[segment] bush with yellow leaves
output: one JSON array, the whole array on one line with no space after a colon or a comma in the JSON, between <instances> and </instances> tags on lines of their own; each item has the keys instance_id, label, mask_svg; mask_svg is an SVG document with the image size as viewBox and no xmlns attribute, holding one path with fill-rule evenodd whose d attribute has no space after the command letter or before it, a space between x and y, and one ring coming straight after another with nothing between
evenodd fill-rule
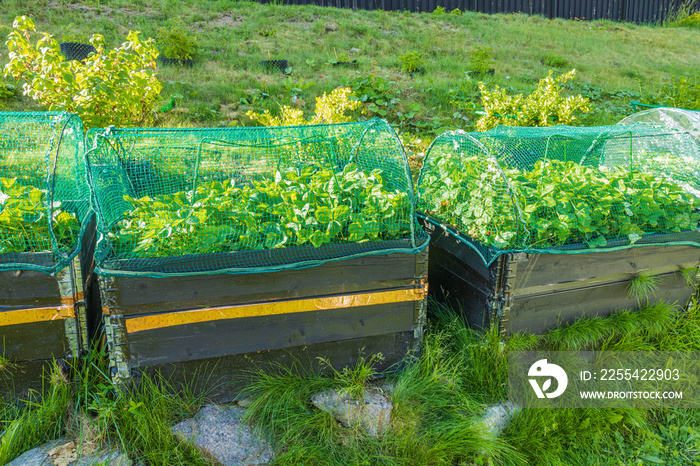
<instances>
[{"instance_id":1,"label":"bush with yellow leaves","mask_svg":"<svg viewBox=\"0 0 700 466\"><path fill-rule=\"evenodd\" d=\"M547 77L539 81L538 87L528 96L520 94L514 96L506 94L506 90L496 85L493 90L488 90L483 83L478 83L485 114L477 121L477 131L486 131L500 124L510 126L550 126L558 124L573 124L577 121L576 111L587 112L591 110L589 100L580 95L565 97L561 95L563 89L561 85L574 78L575 74L575 69L554 79L551 70Z\"/></svg>"},{"instance_id":2,"label":"bush with yellow leaves","mask_svg":"<svg viewBox=\"0 0 700 466\"><path fill-rule=\"evenodd\" d=\"M257 121L265 126L293 126L298 125L321 124L346 123L352 121L351 117L345 115L346 111L351 111L359 108L361 102L357 100L349 100L353 93L351 89L347 87L338 87L329 94L324 93L323 96L316 98L316 102L314 114L310 120L304 119L303 110L297 109L287 106L282 106L280 116L277 117L273 116L266 110L262 113L258 113L253 111L249 111L245 114L252 119Z\"/></svg>"},{"instance_id":3,"label":"bush with yellow leaves","mask_svg":"<svg viewBox=\"0 0 700 466\"><path fill-rule=\"evenodd\" d=\"M141 40L138 32L131 31L122 46L109 51L105 46L104 38L96 33L89 41L97 50L82 62L66 60L61 54L58 42L46 33L33 44L31 34L36 31L34 22L26 16L18 16L13 23L13 30L8 36L9 61L4 68L4 76L23 80L23 93L52 110L77 113L86 128L112 125L131 126L144 124L152 120L157 103L160 99L161 83L155 76L157 51L153 39Z\"/></svg>"}]
</instances>

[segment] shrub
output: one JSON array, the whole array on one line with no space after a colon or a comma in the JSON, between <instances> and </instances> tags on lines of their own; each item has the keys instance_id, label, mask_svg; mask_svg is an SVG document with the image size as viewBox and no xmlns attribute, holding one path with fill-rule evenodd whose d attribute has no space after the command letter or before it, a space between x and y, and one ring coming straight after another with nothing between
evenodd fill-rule
<instances>
[{"instance_id":1,"label":"shrub","mask_svg":"<svg viewBox=\"0 0 700 466\"><path fill-rule=\"evenodd\" d=\"M579 95L566 97L562 96L563 87L561 85L574 78L576 70L572 70L553 79L551 70L547 77L539 81L538 87L528 96L520 94L514 96L506 94L506 90L496 85L493 90L488 90L482 82L478 83L485 114L477 121L477 131L485 131L501 124L511 126L550 126L556 124L573 124L577 121L576 111L587 112L591 109L589 100Z\"/></svg>"},{"instance_id":2,"label":"shrub","mask_svg":"<svg viewBox=\"0 0 700 466\"><path fill-rule=\"evenodd\" d=\"M146 123L153 115L162 85L155 76L155 59L158 54L152 39L141 41L138 32L130 31L125 42L118 49L106 51L103 36L96 34L89 41L97 51L82 62L68 61L61 55L59 45L50 35L46 34L33 45L29 33L36 30L33 21L24 15L16 18L13 24L14 29L8 36L9 61L4 69L4 75L24 80L22 87L24 94L53 110L77 113L81 118L85 127L102 127L110 125L132 126Z\"/></svg>"},{"instance_id":3,"label":"shrub","mask_svg":"<svg viewBox=\"0 0 700 466\"><path fill-rule=\"evenodd\" d=\"M681 108L695 110L700 110L700 79L696 76L673 76L670 81L664 85L656 93L651 93L645 97L646 102L650 104Z\"/></svg>"},{"instance_id":4,"label":"shrub","mask_svg":"<svg viewBox=\"0 0 700 466\"><path fill-rule=\"evenodd\" d=\"M173 21L171 25L159 28L157 39L162 55L169 58L187 60L191 59L199 45L196 37L190 35L188 30L180 17Z\"/></svg>"},{"instance_id":5,"label":"shrub","mask_svg":"<svg viewBox=\"0 0 700 466\"><path fill-rule=\"evenodd\" d=\"M399 62L403 71L408 73L419 72L423 69L424 64L423 60L423 56L418 52L406 52L399 57Z\"/></svg>"},{"instance_id":6,"label":"shrub","mask_svg":"<svg viewBox=\"0 0 700 466\"><path fill-rule=\"evenodd\" d=\"M469 55L469 59L471 67L471 71L477 74L486 74L492 69L494 60L491 55L493 51L491 48L484 46L477 46Z\"/></svg>"},{"instance_id":7,"label":"shrub","mask_svg":"<svg viewBox=\"0 0 700 466\"><path fill-rule=\"evenodd\" d=\"M266 110L262 113L249 111L245 114L265 126L284 126L314 124L321 124L344 123L350 122L351 118L345 115L345 112L354 110L361 106L361 102L357 100L349 100L353 93L351 89L347 87L338 87L329 94L324 93L323 96L316 99L315 113L310 120L305 120L302 109L297 109L287 106L283 106L279 117L274 117Z\"/></svg>"}]
</instances>

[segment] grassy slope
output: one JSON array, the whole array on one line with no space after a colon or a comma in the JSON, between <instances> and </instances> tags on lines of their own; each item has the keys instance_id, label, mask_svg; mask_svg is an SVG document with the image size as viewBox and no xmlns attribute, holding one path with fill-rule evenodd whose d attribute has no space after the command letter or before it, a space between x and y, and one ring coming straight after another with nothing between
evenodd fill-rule
<instances>
[{"instance_id":1,"label":"grassy slope","mask_svg":"<svg viewBox=\"0 0 700 466\"><path fill-rule=\"evenodd\" d=\"M605 107L584 121L589 124L616 122L624 112L631 112L629 92L639 92L638 76L643 78L647 90L657 89L675 74L693 75L700 65L700 57L695 52L700 45L700 34L693 29L652 27L610 22L578 22L513 15L488 16L469 12L459 16L375 11L350 11L310 6L280 6L222 0L183 1L165 0L96 0L90 1L6 0L0 7L0 34L5 37L16 14L27 14L35 19L38 29L52 34L59 40L73 33L87 37L93 32L104 34L109 45L118 45L130 29L140 30L146 36L154 37L169 17L180 15L200 39L201 47L194 69L159 67L160 79L188 83L165 85L164 102L174 93L184 97L179 108L160 119L159 125L249 125L253 123L243 114L250 108L276 110L280 104L291 104L293 94L298 94L296 105L311 111L315 97L334 88L356 75L387 77L399 101L389 116L390 120L416 102L422 106L413 123L437 115L447 118L433 126L469 126L474 120L468 122L452 118L454 90L464 87L470 94L474 90L462 80L469 69L469 54L477 45L492 47L496 73L489 81L518 90L529 90L550 68L543 64L550 55L562 64L560 71L577 68L579 83L589 83L603 91L597 103ZM410 50L424 54L426 74L412 78L401 71L397 57ZM260 59L287 57L294 71L288 79L282 74L265 74L257 64ZM338 69L325 64L339 53L360 61L358 70ZM23 99L9 103L9 109L37 108L33 103ZM257 88L271 97L263 99L250 98ZM608 93L629 91L618 100ZM303 93L293 90L313 82ZM243 97L252 105L240 104Z\"/></svg>"}]
</instances>

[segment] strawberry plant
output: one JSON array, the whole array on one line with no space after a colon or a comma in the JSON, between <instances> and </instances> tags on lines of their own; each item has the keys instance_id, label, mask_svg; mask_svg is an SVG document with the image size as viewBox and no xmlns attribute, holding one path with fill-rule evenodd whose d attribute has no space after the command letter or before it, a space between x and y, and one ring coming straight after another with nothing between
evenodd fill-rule
<instances>
[{"instance_id":1,"label":"strawberry plant","mask_svg":"<svg viewBox=\"0 0 700 466\"><path fill-rule=\"evenodd\" d=\"M48 219L46 191L28 185L24 185L16 178L0 178L0 254L52 251L52 247L49 229L50 223L60 251L67 251L72 249L80 229L79 223L74 215L62 209L61 202L54 201L51 211L52 219Z\"/></svg>"},{"instance_id":2,"label":"strawberry plant","mask_svg":"<svg viewBox=\"0 0 700 466\"><path fill-rule=\"evenodd\" d=\"M456 227L475 240L501 249L544 248L581 243L591 248L607 246L609 240L622 238L632 245L646 234L679 232L698 229L700 201L674 183L642 171L630 171L619 169L602 169L559 160L539 160L528 170L509 168L502 169L493 161L486 161L481 157L471 156L465 158L443 157L433 162L429 171L422 175L420 208L430 215Z\"/></svg>"},{"instance_id":3,"label":"strawberry plant","mask_svg":"<svg viewBox=\"0 0 700 466\"><path fill-rule=\"evenodd\" d=\"M410 233L411 205L407 193L387 190L380 169L365 173L354 164L347 164L341 173L319 166L308 166L300 170L295 168L276 173L274 178L261 179L239 186L234 180L208 182L192 190L136 199L126 196L125 199L132 207L109 233L109 238L118 254L130 257L156 257L303 246L319 247L329 243L359 243L407 237Z\"/></svg>"}]
</instances>

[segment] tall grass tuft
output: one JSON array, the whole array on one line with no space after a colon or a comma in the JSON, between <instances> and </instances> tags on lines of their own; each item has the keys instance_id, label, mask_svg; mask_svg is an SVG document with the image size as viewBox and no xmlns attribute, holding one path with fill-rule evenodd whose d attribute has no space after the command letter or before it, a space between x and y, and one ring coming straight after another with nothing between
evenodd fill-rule
<instances>
[{"instance_id":1,"label":"tall grass tuft","mask_svg":"<svg viewBox=\"0 0 700 466\"><path fill-rule=\"evenodd\" d=\"M10 420L0 440L0 464L5 464L21 454L40 444L54 439L60 436L67 422L71 398L70 385L56 362L54 362L49 374L45 377L45 386L41 393L32 392L30 399L26 401L25 406L20 412L14 411L14 419Z\"/></svg>"},{"instance_id":2,"label":"tall grass tuft","mask_svg":"<svg viewBox=\"0 0 700 466\"><path fill-rule=\"evenodd\" d=\"M329 414L315 408L311 402L312 394L328 389L357 392L357 378L346 374L372 374L372 358L360 359L359 367L345 372L331 371L325 375L303 370L298 365L291 368L280 368L275 372L260 372L246 393L255 399L248 408L246 418L254 428L265 435L278 449L275 464L336 465L359 464L386 465L428 464L468 464L482 457L501 464L507 456L518 461L522 456L502 441L486 434L477 419L483 411L483 405L469 394L463 387L464 359L449 348L452 343L452 334L447 330L433 328L425 338L422 355L405 363L400 370L389 377L390 384L382 385L367 378L363 379L364 388L384 389L393 404L391 429L375 438L360 429L343 427Z\"/></svg>"},{"instance_id":3,"label":"tall grass tuft","mask_svg":"<svg viewBox=\"0 0 700 466\"><path fill-rule=\"evenodd\" d=\"M655 276L646 274L642 274L633 278L628 284L627 293L628 297L636 299L639 303L648 302L655 294L658 289L659 283L659 278Z\"/></svg>"}]
</instances>

